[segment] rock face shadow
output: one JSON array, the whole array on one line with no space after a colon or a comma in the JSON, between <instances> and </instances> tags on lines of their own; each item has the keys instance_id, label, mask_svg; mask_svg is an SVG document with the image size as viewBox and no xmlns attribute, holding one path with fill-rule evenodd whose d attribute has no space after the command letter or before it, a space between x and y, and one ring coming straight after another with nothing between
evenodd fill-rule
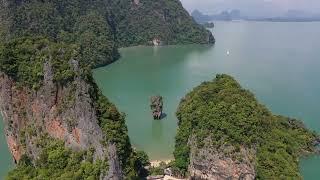
<instances>
[{"instance_id":1,"label":"rock face shadow","mask_svg":"<svg viewBox=\"0 0 320 180\"><path fill-rule=\"evenodd\" d=\"M167 114L162 112L161 116L158 118L152 120L156 121L160 121L164 120L167 116Z\"/></svg>"},{"instance_id":2,"label":"rock face shadow","mask_svg":"<svg viewBox=\"0 0 320 180\"><path fill-rule=\"evenodd\" d=\"M164 120L167 116L167 114L166 113L162 113L160 117L156 119L153 120L156 121L160 121Z\"/></svg>"},{"instance_id":3,"label":"rock face shadow","mask_svg":"<svg viewBox=\"0 0 320 180\"><path fill-rule=\"evenodd\" d=\"M162 120L166 118L167 116L167 114L166 113L162 113L159 119L160 120Z\"/></svg>"}]
</instances>

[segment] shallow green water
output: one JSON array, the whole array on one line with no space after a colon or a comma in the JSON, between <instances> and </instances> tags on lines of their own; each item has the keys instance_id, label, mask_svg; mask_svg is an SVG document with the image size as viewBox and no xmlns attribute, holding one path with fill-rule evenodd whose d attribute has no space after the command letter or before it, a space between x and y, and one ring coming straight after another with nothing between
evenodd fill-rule
<instances>
[{"instance_id":1,"label":"shallow green water","mask_svg":"<svg viewBox=\"0 0 320 180\"><path fill-rule=\"evenodd\" d=\"M175 111L181 98L189 91L203 81L213 79L217 73L227 73L233 75L242 85L255 93L260 102L264 103L275 113L303 119L307 126L314 130L320 132L320 110L318 104L320 100L320 84L319 80L320 74L320 23L289 23L245 22L219 22L213 31L217 41L216 45L212 47L195 45L183 46L155 47L134 47L121 50L122 58L118 61L108 66L94 71L95 79L105 95L117 105L119 109L127 114L127 123L129 130L129 135L134 146L145 151L154 159L166 159L171 158L174 145L174 138L176 131L176 122ZM152 121L149 105L149 97L158 94L164 96L164 106L167 117L161 121ZM319 157L310 157L302 160L301 165L302 174L307 179L316 179L320 177L320 161Z\"/></svg>"},{"instance_id":2,"label":"shallow green water","mask_svg":"<svg viewBox=\"0 0 320 180\"><path fill-rule=\"evenodd\" d=\"M9 152L5 137L4 132L4 130L2 118L0 114L0 179L4 179L4 178L6 174L13 165L10 153Z\"/></svg>"}]
</instances>

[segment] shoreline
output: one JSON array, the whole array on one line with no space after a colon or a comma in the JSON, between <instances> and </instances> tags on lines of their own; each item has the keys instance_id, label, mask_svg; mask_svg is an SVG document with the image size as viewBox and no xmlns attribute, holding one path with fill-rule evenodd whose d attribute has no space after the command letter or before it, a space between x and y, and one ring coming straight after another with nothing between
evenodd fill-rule
<instances>
[{"instance_id":1,"label":"shoreline","mask_svg":"<svg viewBox=\"0 0 320 180\"><path fill-rule=\"evenodd\" d=\"M175 159L167 159L163 160L151 160L150 162L150 166L155 167L159 167L162 162L165 162L163 163L168 164L174 160Z\"/></svg>"}]
</instances>

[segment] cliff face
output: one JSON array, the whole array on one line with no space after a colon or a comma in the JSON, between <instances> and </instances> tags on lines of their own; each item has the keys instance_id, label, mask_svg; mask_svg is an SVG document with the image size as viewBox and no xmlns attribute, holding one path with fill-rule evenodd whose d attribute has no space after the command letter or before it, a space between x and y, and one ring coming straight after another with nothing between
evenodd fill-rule
<instances>
[{"instance_id":1,"label":"cliff face","mask_svg":"<svg viewBox=\"0 0 320 180\"><path fill-rule=\"evenodd\" d=\"M193 139L189 142L190 148L190 163L188 167L188 171L190 175L191 179L212 179L221 180L225 179L236 180L254 180L256 175L256 170L253 162L255 154L255 150L242 147L239 152L234 153L234 147L226 145L218 148L214 146L212 146L212 142L210 138L207 138L204 146L199 149L195 138L190 137ZM239 157L238 159L235 157Z\"/></svg>"},{"instance_id":2,"label":"cliff face","mask_svg":"<svg viewBox=\"0 0 320 180\"><path fill-rule=\"evenodd\" d=\"M302 122L294 119L274 115L264 106L258 103L253 94L243 88L231 77L227 75L219 75L212 81L203 83L197 87L183 98L180 103L177 113L179 129L176 138L176 142L174 154L175 158L175 162L173 166L177 175L189 175L193 179L277 179L280 177L286 179L302 179L299 173L298 158L305 152L313 153L317 151L314 143L317 142L318 136L305 128Z\"/></svg>"},{"instance_id":3,"label":"cliff face","mask_svg":"<svg viewBox=\"0 0 320 180\"><path fill-rule=\"evenodd\" d=\"M46 61L43 66L44 74L43 86L39 90L35 91L26 87L17 87L15 81L3 73L0 76L0 107L5 125L5 133L9 148L13 156L14 162L19 162L24 153L34 161L38 159L42 149L37 146L37 142L43 134L47 134L51 137L64 141L66 146L76 151L94 149L94 159L99 160L108 159L109 165L109 171L108 175L114 179L121 178L123 173L122 172L114 143L101 144L104 140L105 135L99 126L95 107L89 91L91 85L78 76L75 77L74 81L65 86L61 87L53 82L53 75L52 66L50 61ZM69 63L73 67L75 72L79 72L78 62L73 60Z\"/></svg>"}]
</instances>

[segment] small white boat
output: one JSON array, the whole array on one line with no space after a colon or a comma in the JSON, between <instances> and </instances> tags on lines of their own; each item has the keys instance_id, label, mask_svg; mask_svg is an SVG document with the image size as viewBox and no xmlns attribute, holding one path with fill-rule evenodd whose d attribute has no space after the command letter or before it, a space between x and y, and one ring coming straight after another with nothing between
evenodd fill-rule
<instances>
[{"instance_id":1,"label":"small white boat","mask_svg":"<svg viewBox=\"0 0 320 180\"><path fill-rule=\"evenodd\" d=\"M227 51L227 55L231 54L230 53L230 51Z\"/></svg>"}]
</instances>

